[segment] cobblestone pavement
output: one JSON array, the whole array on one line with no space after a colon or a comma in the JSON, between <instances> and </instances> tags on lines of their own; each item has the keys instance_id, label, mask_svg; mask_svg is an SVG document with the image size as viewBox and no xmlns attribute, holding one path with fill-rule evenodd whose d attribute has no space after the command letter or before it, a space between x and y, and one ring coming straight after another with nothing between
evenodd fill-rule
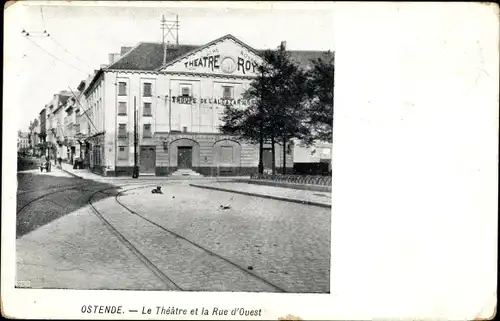
<instances>
[{"instance_id":1,"label":"cobblestone pavement","mask_svg":"<svg viewBox=\"0 0 500 321\"><path fill-rule=\"evenodd\" d=\"M16 245L17 268L16 281L29 281L32 288L99 289L156 290L163 290L168 289L155 275L116 238L88 208L82 208L34 231L17 240Z\"/></svg>"},{"instance_id":2,"label":"cobblestone pavement","mask_svg":"<svg viewBox=\"0 0 500 321\"><path fill-rule=\"evenodd\" d=\"M330 258L330 231L331 213L329 209L224 192L201 189L183 185L183 186L163 186L164 194L152 194L149 189L140 189L126 192L119 200L136 212L161 225L246 268L251 267L254 273L289 292L329 292ZM228 210L221 209L221 205L230 206Z\"/></svg>"},{"instance_id":3,"label":"cobblestone pavement","mask_svg":"<svg viewBox=\"0 0 500 321\"><path fill-rule=\"evenodd\" d=\"M245 272L246 266L240 269L230 263L184 241L158 227L127 211L112 199L108 198L94 205L112 225L167 277L181 290L188 291L217 291L274 292L279 291L264 281Z\"/></svg>"},{"instance_id":4,"label":"cobblestone pavement","mask_svg":"<svg viewBox=\"0 0 500 321\"><path fill-rule=\"evenodd\" d=\"M136 185L125 185L124 181L101 182L73 177L54 167L52 172L43 174L27 169L18 173L18 204L16 254L18 281L30 281L33 288L107 289L272 292L329 292L330 254L330 209L223 192L202 189L189 186L189 181L133 181ZM116 202L115 196L120 190L145 185L162 185L164 194L151 194L151 188L138 188L124 193L118 199L151 222L131 213ZM92 211L87 202L92 194L107 187L107 192L96 194L93 200L94 205L104 218L112 225L111 229Z\"/></svg>"}]
</instances>

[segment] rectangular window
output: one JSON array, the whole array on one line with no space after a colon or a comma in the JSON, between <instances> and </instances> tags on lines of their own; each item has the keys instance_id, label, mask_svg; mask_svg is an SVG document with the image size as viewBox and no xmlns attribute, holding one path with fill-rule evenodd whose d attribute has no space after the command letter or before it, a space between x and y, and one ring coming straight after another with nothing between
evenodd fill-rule
<instances>
[{"instance_id":1,"label":"rectangular window","mask_svg":"<svg viewBox=\"0 0 500 321\"><path fill-rule=\"evenodd\" d=\"M229 164L233 162L233 147L231 146L221 146L221 163L224 163Z\"/></svg>"},{"instance_id":2,"label":"rectangular window","mask_svg":"<svg viewBox=\"0 0 500 321\"><path fill-rule=\"evenodd\" d=\"M223 92L223 99L233 99L233 87L231 86L222 86Z\"/></svg>"},{"instance_id":3,"label":"rectangular window","mask_svg":"<svg viewBox=\"0 0 500 321\"><path fill-rule=\"evenodd\" d=\"M146 102L145 104L144 102L143 115L144 116L152 116L151 109L151 103Z\"/></svg>"},{"instance_id":4,"label":"rectangular window","mask_svg":"<svg viewBox=\"0 0 500 321\"><path fill-rule=\"evenodd\" d=\"M118 115L127 115L127 103L125 102L119 102L118 111Z\"/></svg>"},{"instance_id":5,"label":"rectangular window","mask_svg":"<svg viewBox=\"0 0 500 321\"><path fill-rule=\"evenodd\" d=\"M146 97L150 97L152 96L151 87L152 89L151 84L152 83L144 83L143 86L143 96Z\"/></svg>"},{"instance_id":6,"label":"rectangular window","mask_svg":"<svg viewBox=\"0 0 500 321\"><path fill-rule=\"evenodd\" d=\"M127 137L127 131L126 124L119 124L119 125L118 137L125 138L123 137Z\"/></svg>"},{"instance_id":7,"label":"rectangular window","mask_svg":"<svg viewBox=\"0 0 500 321\"><path fill-rule=\"evenodd\" d=\"M118 159L123 160L129 159L128 158L128 147L126 146L119 146L118 149Z\"/></svg>"},{"instance_id":8,"label":"rectangular window","mask_svg":"<svg viewBox=\"0 0 500 321\"><path fill-rule=\"evenodd\" d=\"M118 95L121 96L126 96L127 94L127 86L126 82L119 82L119 86Z\"/></svg>"},{"instance_id":9,"label":"rectangular window","mask_svg":"<svg viewBox=\"0 0 500 321\"><path fill-rule=\"evenodd\" d=\"M183 85L185 86L181 86L181 96L184 97L190 97L191 95L191 86L189 85Z\"/></svg>"},{"instance_id":10,"label":"rectangular window","mask_svg":"<svg viewBox=\"0 0 500 321\"><path fill-rule=\"evenodd\" d=\"M148 138L152 137L151 130L151 124L144 124L143 127L143 137Z\"/></svg>"}]
</instances>

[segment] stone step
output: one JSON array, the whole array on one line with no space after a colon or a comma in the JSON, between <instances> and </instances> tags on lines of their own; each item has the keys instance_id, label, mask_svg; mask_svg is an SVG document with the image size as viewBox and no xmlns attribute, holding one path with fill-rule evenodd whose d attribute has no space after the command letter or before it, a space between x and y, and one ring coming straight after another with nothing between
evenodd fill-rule
<instances>
[{"instance_id":1,"label":"stone step","mask_svg":"<svg viewBox=\"0 0 500 321\"><path fill-rule=\"evenodd\" d=\"M202 175L190 169L179 169L171 174L171 176L202 176Z\"/></svg>"}]
</instances>

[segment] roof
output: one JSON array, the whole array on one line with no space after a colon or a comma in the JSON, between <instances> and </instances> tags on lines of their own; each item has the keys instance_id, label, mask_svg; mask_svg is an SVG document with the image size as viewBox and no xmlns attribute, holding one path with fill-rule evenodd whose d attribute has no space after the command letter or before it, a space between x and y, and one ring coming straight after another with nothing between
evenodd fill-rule
<instances>
[{"instance_id":1,"label":"roof","mask_svg":"<svg viewBox=\"0 0 500 321\"><path fill-rule=\"evenodd\" d=\"M66 92L57 94L59 97L59 105L57 106L53 106L55 107L53 113L54 114L65 104L70 97Z\"/></svg>"},{"instance_id":2,"label":"roof","mask_svg":"<svg viewBox=\"0 0 500 321\"><path fill-rule=\"evenodd\" d=\"M130 50L123 56L114 63L105 69L155 71L164 66L163 61L164 49L161 43L142 42ZM227 38L231 38L245 47L247 47L257 54L261 54L266 50L255 50L231 35L227 35L203 45L180 45L177 47L168 47L167 54L166 65L187 54L193 53L195 51ZM291 54L291 59L303 67L307 67L311 64L310 60L321 57L325 59L330 52L324 51L287 51Z\"/></svg>"},{"instance_id":3,"label":"roof","mask_svg":"<svg viewBox=\"0 0 500 321\"><path fill-rule=\"evenodd\" d=\"M153 43L141 42L122 57L105 69L143 70L146 71L153 71L159 68L163 65L163 59L164 51L162 43ZM180 45L177 47L171 47L167 49L167 63L191 51L200 47L201 46L189 45Z\"/></svg>"},{"instance_id":4,"label":"roof","mask_svg":"<svg viewBox=\"0 0 500 321\"><path fill-rule=\"evenodd\" d=\"M310 67L312 64L311 60L315 60L319 58L324 59L333 58L333 53L329 51L289 51L291 60L295 62L299 65L305 68Z\"/></svg>"}]
</instances>

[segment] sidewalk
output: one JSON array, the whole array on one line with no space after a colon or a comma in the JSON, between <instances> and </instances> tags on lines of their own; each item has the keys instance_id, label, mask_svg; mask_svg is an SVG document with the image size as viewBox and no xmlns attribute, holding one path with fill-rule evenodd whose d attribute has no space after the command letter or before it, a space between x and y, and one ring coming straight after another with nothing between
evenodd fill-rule
<instances>
[{"instance_id":1,"label":"sidewalk","mask_svg":"<svg viewBox=\"0 0 500 321\"><path fill-rule=\"evenodd\" d=\"M90 180L97 180L97 181L105 179L105 177L95 174L91 172L87 169L73 169L73 165L66 163L62 162L64 163L61 163L61 169L65 172L72 176L79 178Z\"/></svg>"},{"instance_id":2,"label":"sidewalk","mask_svg":"<svg viewBox=\"0 0 500 321\"><path fill-rule=\"evenodd\" d=\"M73 169L73 165L66 163L62 163L61 166L63 171L75 177L90 180L98 181L121 180L129 180L134 179L130 176L111 176L107 177L103 176L93 173L88 169ZM202 180L223 181L228 181L246 179L250 178L246 176L230 177L212 177L196 176L188 177L178 176L174 177L170 176L163 176L147 175L141 176L141 175L136 179L141 180ZM54 164L52 168L55 168Z\"/></svg>"},{"instance_id":3,"label":"sidewalk","mask_svg":"<svg viewBox=\"0 0 500 321\"><path fill-rule=\"evenodd\" d=\"M240 182L214 182L210 183L189 184L191 186L201 188L216 190L235 193L266 198L297 203L317 206L331 208L331 193L305 190L301 190L281 187L266 186Z\"/></svg>"}]
</instances>

